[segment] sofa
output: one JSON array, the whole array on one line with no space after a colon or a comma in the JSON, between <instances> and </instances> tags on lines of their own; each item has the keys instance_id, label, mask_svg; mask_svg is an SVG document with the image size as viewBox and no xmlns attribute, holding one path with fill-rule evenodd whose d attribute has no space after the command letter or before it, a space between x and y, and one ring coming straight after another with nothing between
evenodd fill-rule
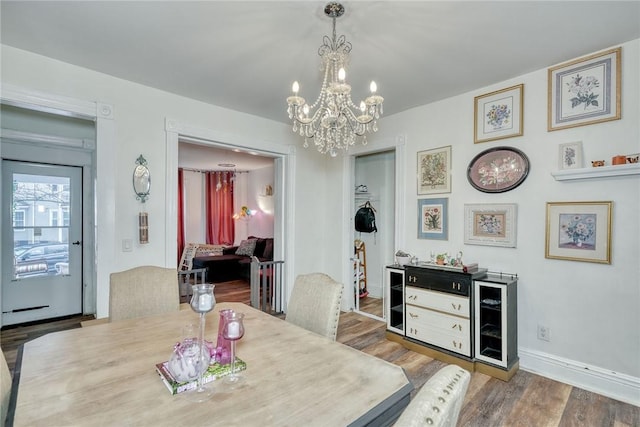
<instances>
[{"instance_id":1,"label":"sofa","mask_svg":"<svg viewBox=\"0 0 640 427\"><path fill-rule=\"evenodd\" d=\"M193 260L193 268L207 268L206 281L209 283L217 283L238 280L249 280L251 260L253 256L257 257L261 262L273 260L273 238L263 238L254 236L250 236L239 245L224 248L221 255L216 255L196 256Z\"/></svg>"}]
</instances>

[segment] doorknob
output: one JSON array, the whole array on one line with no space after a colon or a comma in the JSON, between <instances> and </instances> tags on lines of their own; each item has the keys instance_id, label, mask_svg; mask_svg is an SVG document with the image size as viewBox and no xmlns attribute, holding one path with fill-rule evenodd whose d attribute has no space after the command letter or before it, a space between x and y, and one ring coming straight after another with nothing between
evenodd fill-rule
<instances>
[{"instance_id":1,"label":"doorknob","mask_svg":"<svg viewBox=\"0 0 640 427\"><path fill-rule=\"evenodd\" d=\"M79 245L82 243L80 241L76 241L71 244L73 245Z\"/></svg>"}]
</instances>

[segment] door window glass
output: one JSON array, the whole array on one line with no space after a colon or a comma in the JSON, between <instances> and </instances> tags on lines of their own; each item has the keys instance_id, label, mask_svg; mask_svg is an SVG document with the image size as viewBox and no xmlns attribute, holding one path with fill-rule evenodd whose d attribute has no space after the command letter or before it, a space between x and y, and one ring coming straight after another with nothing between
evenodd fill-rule
<instances>
[{"instance_id":1,"label":"door window glass","mask_svg":"<svg viewBox=\"0 0 640 427\"><path fill-rule=\"evenodd\" d=\"M19 174L13 174L13 192L12 196L13 218L14 268L14 279L41 275L60 274L69 260L69 244L68 240L69 230L70 178L66 177Z\"/></svg>"}]
</instances>

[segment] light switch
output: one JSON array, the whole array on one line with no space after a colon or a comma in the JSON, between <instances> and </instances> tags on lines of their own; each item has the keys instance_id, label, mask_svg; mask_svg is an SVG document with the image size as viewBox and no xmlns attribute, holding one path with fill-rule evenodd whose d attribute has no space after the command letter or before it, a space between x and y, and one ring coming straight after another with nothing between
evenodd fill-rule
<instances>
[{"instance_id":1,"label":"light switch","mask_svg":"<svg viewBox=\"0 0 640 427\"><path fill-rule=\"evenodd\" d=\"M133 243L132 239L123 239L122 244L122 251L125 252L131 252L133 248Z\"/></svg>"}]
</instances>

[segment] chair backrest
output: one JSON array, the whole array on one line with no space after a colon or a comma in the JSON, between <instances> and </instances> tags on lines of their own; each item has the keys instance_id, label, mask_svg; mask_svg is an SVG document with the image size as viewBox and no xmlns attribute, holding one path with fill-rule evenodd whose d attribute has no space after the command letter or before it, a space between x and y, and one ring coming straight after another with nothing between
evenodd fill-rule
<instances>
[{"instance_id":1,"label":"chair backrest","mask_svg":"<svg viewBox=\"0 0 640 427\"><path fill-rule=\"evenodd\" d=\"M181 270L192 270L193 259L195 256L199 246L198 244L188 243L185 247L183 251L178 269Z\"/></svg>"},{"instance_id":2,"label":"chair backrest","mask_svg":"<svg viewBox=\"0 0 640 427\"><path fill-rule=\"evenodd\" d=\"M5 425L6 418L11 395L12 379L5 356L0 348L0 425Z\"/></svg>"},{"instance_id":3,"label":"chair backrest","mask_svg":"<svg viewBox=\"0 0 640 427\"><path fill-rule=\"evenodd\" d=\"M154 266L142 266L125 271L113 273L110 276L109 315L110 322L126 319L155 315L179 310L179 290L176 281L177 271L173 269Z\"/></svg>"},{"instance_id":4,"label":"chair backrest","mask_svg":"<svg viewBox=\"0 0 640 427\"><path fill-rule=\"evenodd\" d=\"M327 275L322 273L312 273L297 276L287 307L286 316L287 321L335 341L339 320L343 285Z\"/></svg>"},{"instance_id":5,"label":"chair backrest","mask_svg":"<svg viewBox=\"0 0 640 427\"><path fill-rule=\"evenodd\" d=\"M458 419L471 377L470 373L456 365L448 365L437 372L427 381L410 402L394 425L398 427L417 426L436 426L456 427Z\"/></svg>"}]
</instances>

